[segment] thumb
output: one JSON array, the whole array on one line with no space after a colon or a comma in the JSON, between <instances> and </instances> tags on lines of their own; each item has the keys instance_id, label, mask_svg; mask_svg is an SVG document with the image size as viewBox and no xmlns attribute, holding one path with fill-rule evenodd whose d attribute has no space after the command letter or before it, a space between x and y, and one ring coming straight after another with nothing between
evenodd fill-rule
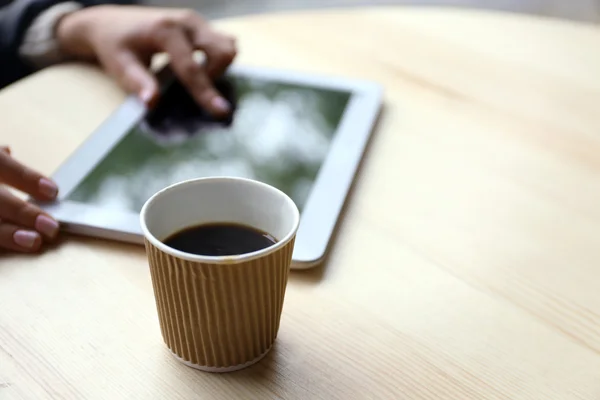
<instances>
[{"instance_id":1,"label":"thumb","mask_svg":"<svg viewBox=\"0 0 600 400\"><path fill-rule=\"evenodd\" d=\"M117 57L113 57L107 64L107 68L117 79L124 90L131 94L136 95L147 105L151 105L157 100L159 93L159 88L157 80L150 71L140 60L136 55L128 51L123 51Z\"/></svg>"}]
</instances>

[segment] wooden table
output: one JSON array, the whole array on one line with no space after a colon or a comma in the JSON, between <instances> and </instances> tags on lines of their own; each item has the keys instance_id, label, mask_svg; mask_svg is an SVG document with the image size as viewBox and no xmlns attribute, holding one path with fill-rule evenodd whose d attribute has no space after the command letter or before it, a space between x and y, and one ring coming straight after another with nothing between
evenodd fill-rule
<instances>
[{"instance_id":1,"label":"wooden table","mask_svg":"<svg viewBox=\"0 0 600 400\"><path fill-rule=\"evenodd\" d=\"M378 80L386 86L386 107L345 214L329 260L323 268L291 275L279 338L275 350L256 367L235 374L213 375L189 369L171 357L162 342L143 248L88 239L67 238L61 246L39 257L9 256L0 260L0 398L5 399L305 399L600 399L600 29L593 26L510 15L439 9L380 8L260 16L220 21L219 25L240 37L240 63L274 66ZM123 94L95 69L64 66L41 73L0 94L0 131L2 142L10 142L16 157L50 174L122 100Z\"/></svg>"}]
</instances>

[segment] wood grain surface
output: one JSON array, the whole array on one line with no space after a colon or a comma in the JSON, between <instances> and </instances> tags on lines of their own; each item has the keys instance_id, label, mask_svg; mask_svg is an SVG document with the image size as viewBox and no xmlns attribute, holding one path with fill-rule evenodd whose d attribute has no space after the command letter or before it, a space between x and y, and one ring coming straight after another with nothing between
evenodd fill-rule
<instances>
[{"instance_id":1,"label":"wood grain surface","mask_svg":"<svg viewBox=\"0 0 600 400\"><path fill-rule=\"evenodd\" d=\"M600 29L593 26L530 17L439 9L382 8L272 15L223 20L218 26L239 36L240 63L280 67L377 80L386 86L386 106L342 221L330 257L321 269L291 274L278 341L273 351L257 366L234 374L210 375L183 366L170 355L161 339L144 248L68 236L60 245L38 257L3 256L0 262L0 399L9 399L446 399L600 399L600 69ZM12 145L14 156L50 174L123 99L123 94L99 72L88 67L66 66L45 71L0 93L0 139Z\"/></svg>"}]
</instances>

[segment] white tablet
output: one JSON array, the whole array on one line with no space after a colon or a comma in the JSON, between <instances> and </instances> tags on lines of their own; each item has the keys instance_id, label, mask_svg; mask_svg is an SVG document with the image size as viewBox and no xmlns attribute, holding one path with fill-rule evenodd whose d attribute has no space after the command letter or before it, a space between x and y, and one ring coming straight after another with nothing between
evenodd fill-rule
<instances>
[{"instance_id":1,"label":"white tablet","mask_svg":"<svg viewBox=\"0 0 600 400\"><path fill-rule=\"evenodd\" d=\"M306 268L319 264L325 255L339 216L380 110L383 90L377 83L276 70L235 66L230 69L225 78L217 82L217 86L234 105L233 117L223 121L216 121L200 110L167 68L159 75L164 90L160 102L150 112L135 97L128 98L53 175L61 190L58 202L40 205L61 222L64 230L72 233L143 244L138 212L146 200L160 189L186 179L209 176L240 176L268 183L284 191L295 201L302 214L293 257L293 268Z\"/></svg>"}]
</instances>

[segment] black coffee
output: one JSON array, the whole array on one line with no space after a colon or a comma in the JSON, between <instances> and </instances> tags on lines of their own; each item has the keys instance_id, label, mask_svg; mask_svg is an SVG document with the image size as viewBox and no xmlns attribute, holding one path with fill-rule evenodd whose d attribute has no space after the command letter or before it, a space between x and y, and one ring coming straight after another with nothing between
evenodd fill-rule
<instances>
[{"instance_id":1,"label":"black coffee","mask_svg":"<svg viewBox=\"0 0 600 400\"><path fill-rule=\"evenodd\" d=\"M273 245L277 241L270 235L261 231L244 225L225 223L216 223L212 224L206 224L187 228L168 237L163 243L170 247L183 252L200 255L209 256L225 256L245 254L264 249Z\"/></svg>"}]
</instances>

